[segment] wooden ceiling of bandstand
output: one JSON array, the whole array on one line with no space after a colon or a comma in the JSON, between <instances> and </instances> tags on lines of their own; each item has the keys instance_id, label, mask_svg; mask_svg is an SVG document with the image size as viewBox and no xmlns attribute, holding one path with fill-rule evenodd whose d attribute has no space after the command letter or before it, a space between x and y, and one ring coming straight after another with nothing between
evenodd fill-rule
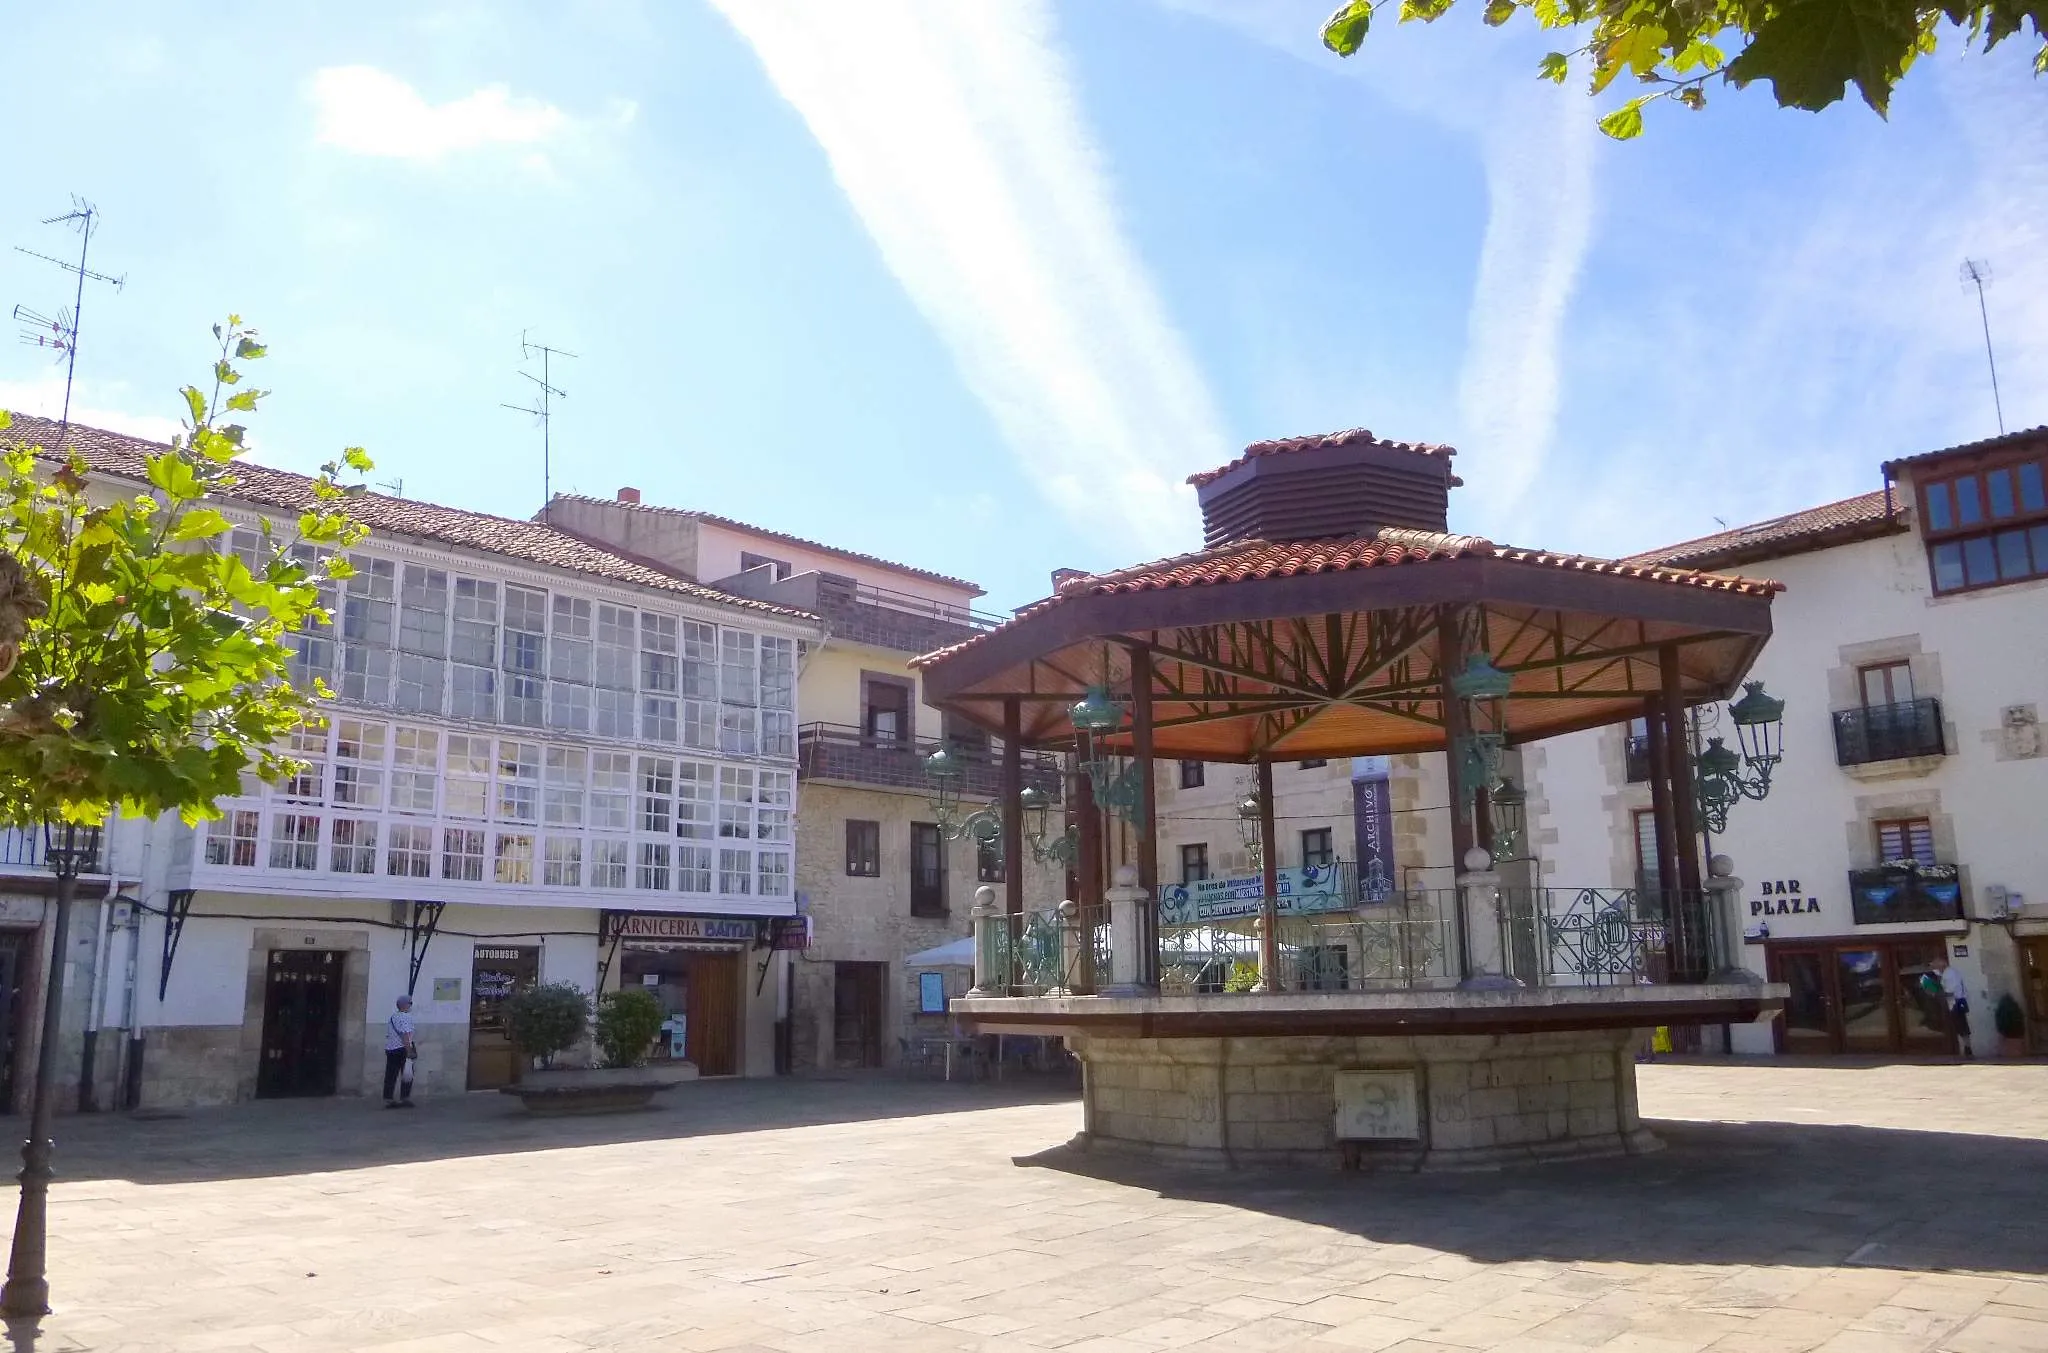
<instances>
[{"instance_id":1,"label":"wooden ceiling of bandstand","mask_svg":"<svg viewBox=\"0 0 2048 1353\"><path fill-rule=\"evenodd\" d=\"M1129 708L1133 643L1151 650L1155 757L1237 762L1442 750L1445 745L1440 635L1446 615L1514 679L1506 715L1514 744L1634 718L1661 688L1660 648L1676 643L1684 701L1693 704L1730 697L1769 635L1773 582L1493 546L1485 540L1420 532L1382 532L1350 542L1241 543L1115 574L1081 577L988 634L922 658L927 701L1001 735L1007 698L1018 699L1023 742L1043 747L1073 744L1069 708L1092 685L1104 685ZM1246 550L1283 557L1285 569L1262 557L1246 568ZM1129 718L1112 746L1129 749Z\"/></svg>"}]
</instances>

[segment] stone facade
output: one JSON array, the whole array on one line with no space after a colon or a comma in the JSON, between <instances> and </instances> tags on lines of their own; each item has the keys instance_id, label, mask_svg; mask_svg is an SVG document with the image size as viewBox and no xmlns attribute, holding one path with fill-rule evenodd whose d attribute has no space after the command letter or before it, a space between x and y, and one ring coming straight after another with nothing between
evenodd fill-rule
<instances>
[{"instance_id":1,"label":"stone facade","mask_svg":"<svg viewBox=\"0 0 2048 1353\"><path fill-rule=\"evenodd\" d=\"M1632 1029L1490 1035L1179 1038L1076 1037L1070 1041L1085 1067L1084 1130L1077 1142L1091 1149L1121 1150L1214 1166L1319 1165L1377 1169L1472 1169L1527 1160L1640 1153L1658 1147L1638 1118L1634 1057L1645 1035ZM1420 1136L1414 1140L1340 1141L1336 1134L1336 1077L1351 1069L1409 1069L1415 1077Z\"/></svg>"}]
</instances>

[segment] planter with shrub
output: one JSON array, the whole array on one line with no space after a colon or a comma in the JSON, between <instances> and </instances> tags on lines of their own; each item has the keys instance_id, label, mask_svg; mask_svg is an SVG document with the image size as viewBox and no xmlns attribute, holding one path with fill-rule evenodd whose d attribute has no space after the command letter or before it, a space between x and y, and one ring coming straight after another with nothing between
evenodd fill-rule
<instances>
[{"instance_id":1,"label":"planter with shrub","mask_svg":"<svg viewBox=\"0 0 2048 1353\"><path fill-rule=\"evenodd\" d=\"M645 1064L646 1051L662 1021L659 1005L649 993L635 989L607 994L597 1005L595 1042L604 1059L602 1066L557 1066L557 1059L581 1044L592 1029L592 1005L589 995L571 983L548 983L529 988L506 1002L507 1032L533 1068L501 1092L519 1097L529 1112L548 1114L604 1113L646 1107L657 1093L696 1075L696 1068L685 1062L655 1069Z\"/></svg>"},{"instance_id":2,"label":"planter with shrub","mask_svg":"<svg viewBox=\"0 0 2048 1353\"><path fill-rule=\"evenodd\" d=\"M2007 1056L2024 1056L2027 1052L2025 1013L2019 1001L2011 993L2002 996L1994 1007L1993 1021L2001 1040L2001 1054Z\"/></svg>"}]
</instances>

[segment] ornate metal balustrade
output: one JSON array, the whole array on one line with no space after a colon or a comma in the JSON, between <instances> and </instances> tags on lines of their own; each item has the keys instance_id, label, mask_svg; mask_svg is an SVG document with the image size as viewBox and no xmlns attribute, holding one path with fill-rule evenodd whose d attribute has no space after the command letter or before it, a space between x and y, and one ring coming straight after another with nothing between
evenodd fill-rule
<instances>
[{"instance_id":1,"label":"ornate metal balustrade","mask_svg":"<svg viewBox=\"0 0 2048 1353\"><path fill-rule=\"evenodd\" d=\"M1006 918L1007 924L994 927L995 988L1021 994L1092 994L1114 981L1110 944L1110 930L1105 914L1092 915L1070 902L1062 907L1029 912Z\"/></svg>"},{"instance_id":2,"label":"ornate metal balustrade","mask_svg":"<svg viewBox=\"0 0 2048 1353\"><path fill-rule=\"evenodd\" d=\"M1897 703L1838 711L1832 715L1838 765L1849 766L1909 758L1941 756L1946 753L1940 702L1932 697Z\"/></svg>"},{"instance_id":3,"label":"ornate metal balustrade","mask_svg":"<svg viewBox=\"0 0 2048 1353\"><path fill-rule=\"evenodd\" d=\"M1609 889L1503 889L1499 914L1508 972L1528 985L1619 985L1705 982L1720 965L1724 922L1712 894L1703 890Z\"/></svg>"},{"instance_id":4,"label":"ornate metal balustrade","mask_svg":"<svg viewBox=\"0 0 2048 1353\"><path fill-rule=\"evenodd\" d=\"M1454 890L1415 889L1395 892L1387 900L1346 911L1280 917L1278 933L1278 988L1285 991L1397 989L1455 984L1460 972ZM1256 916L1162 928L1159 942L1162 989L1170 994L1202 994L1249 991L1259 978L1259 936Z\"/></svg>"},{"instance_id":5,"label":"ornate metal balustrade","mask_svg":"<svg viewBox=\"0 0 2048 1353\"><path fill-rule=\"evenodd\" d=\"M857 727L818 722L801 726L798 739L798 772L800 780L822 780L926 793L931 787L925 760L940 744L870 734ZM1001 794L1002 768L1000 750L954 746L950 751L963 771L960 792L964 798L985 799ZM1061 798L1063 779L1058 758L1044 752L1026 751L1022 758L1023 784L1036 787L1056 802Z\"/></svg>"}]
</instances>

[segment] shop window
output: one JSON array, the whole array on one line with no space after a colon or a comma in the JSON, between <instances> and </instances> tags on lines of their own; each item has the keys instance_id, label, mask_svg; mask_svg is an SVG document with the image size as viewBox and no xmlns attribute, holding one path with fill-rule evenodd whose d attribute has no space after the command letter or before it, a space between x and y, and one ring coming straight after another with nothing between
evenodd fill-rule
<instances>
[{"instance_id":1,"label":"shop window","mask_svg":"<svg viewBox=\"0 0 2048 1353\"><path fill-rule=\"evenodd\" d=\"M938 918L946 916L944 841L938 825L929 823L911 823L910 910L913 916Z\"/></svg>"},{"instance_id":2,"label":"shop window","mask_svg":"<svg viewBox=\"0 0 2048 1353\"><path fill-rule=\"evenodd\" d=\"M1197 760L1180 760L1179 765L1179 784L1182 789L1190 789L1202 787L1205 782L1205 763Z\"/></svg>"},{"instance_id":3,"label":"shop window","mask_svg":"<svg viewBox=\"0 0 2048 1353\"><path fill-rule=\"evenodd\" d=\"M977 838L975 843L977 868L977 881L981 883L1000 883L1004 881L1004 864L999 841L992 839L985 840Z\"/></svg>"},{"instance_id":4,"label":"shop window","mask_svg":"<svg viewBox=\"0 0 2048 1353\"><path fill-rule=\"evenodd\" d=\"M1181 885L1186 886L1210 878L1207 843L1184 844L1179 847Z\"/></svg>"},{"instance_id":5,"label":"shop window","mask_svg":"<svg viewBox=\"0 0 2048 1353\"><path fill-rule=\"evenodd\" d=\"M856 877L880 877L880 825L878 821L850 820L846 821L846 875Z\"/></svg>"},{"instance_id":6,"label":"shop window","mask_svg":"<svg viewBox=\"0 0 2048 1353\"><path fill-rule=\"evenodd\" d=\"M1303 830L1300 835L1302 863L1304 867L1329 866L1334 860L1332 831L1329 827Z\"/></svg>"},{"instance_id":7,"label":"shop window","mask_svg":"<svg viewBox=\"0 0 2048 1353\"><path fill-rule=\"evenodd\" d=\"M207 865L252 868L256 865L260 814L253 810L232 810L208 824L204 858Z\"/></svg>"}]
</instances>

